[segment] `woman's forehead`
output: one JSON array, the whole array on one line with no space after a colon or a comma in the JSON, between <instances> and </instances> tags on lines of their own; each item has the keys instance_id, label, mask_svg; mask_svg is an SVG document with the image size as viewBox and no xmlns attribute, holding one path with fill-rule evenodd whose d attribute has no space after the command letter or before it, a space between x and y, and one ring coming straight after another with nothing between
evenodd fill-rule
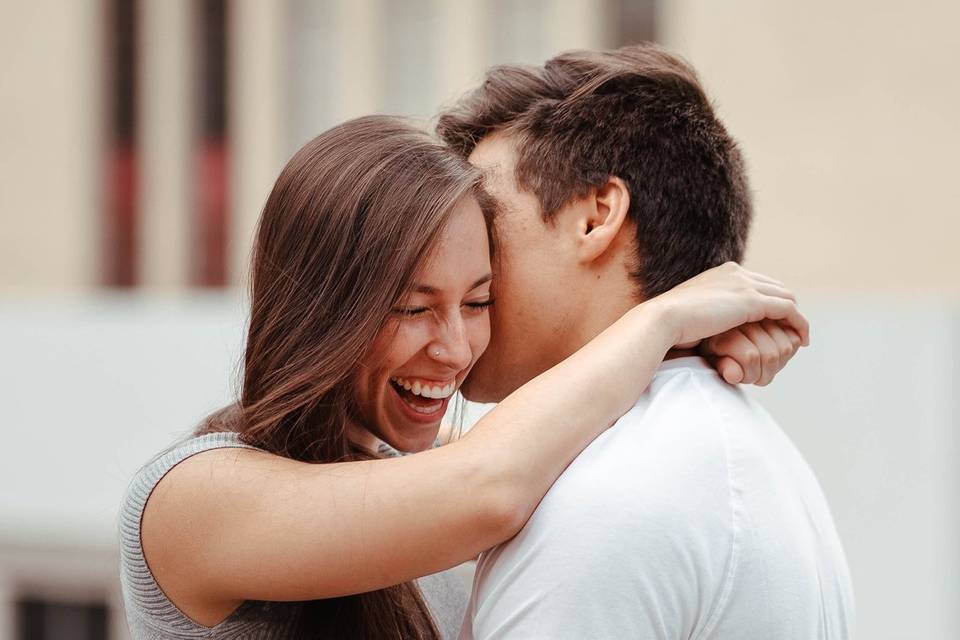
<instances>
[{"instance_id":1,"label":"woman's forehead","mask_svg":"<svg viewBox=\"0 0 960 640\"><path fill-rule=\"evenodd\" d=\"M491 279L490 252L486 224L481 209L474 198L466 198L452 213L449 221L440 234L435 245L417 273L411 291L431 295L449 290L470 291L483 285Z\"/></svg>"}]
</instances>

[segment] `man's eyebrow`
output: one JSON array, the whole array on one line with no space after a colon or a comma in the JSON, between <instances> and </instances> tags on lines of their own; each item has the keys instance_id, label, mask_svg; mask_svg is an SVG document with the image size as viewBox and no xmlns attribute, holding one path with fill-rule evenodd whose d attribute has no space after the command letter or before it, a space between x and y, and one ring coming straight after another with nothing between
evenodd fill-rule
<instances>
[{"instance_id":1,"label":"man's eyebrow","mask_svg":"<svg viewBox=\"0 0 960 640\"><path fill-rule=\"evenodd\" d=\"M439 290L435 287L423 284L414 284L411 291L430 296L439 294ZM492 280L492 273L488 273L477 280L469 287L468 291L471 291Z\"/></svg>"}]
</instances>

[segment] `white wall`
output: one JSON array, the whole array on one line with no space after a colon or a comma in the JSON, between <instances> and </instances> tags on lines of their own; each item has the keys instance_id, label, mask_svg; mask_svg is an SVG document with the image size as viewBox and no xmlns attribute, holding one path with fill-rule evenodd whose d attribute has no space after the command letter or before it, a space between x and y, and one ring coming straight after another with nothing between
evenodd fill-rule
<instances>
[{"instance_id":1,"label":"white wall","mask_svg":"<svg viewBox=\"0 0 960 640\"><path fill-rule=\"evenodd\" d=\"M0 394L4 408L4 445L0 450L0 539L41 544L77 544L113 546L118 501L134 471L154 453L188 431L206 414L227 402L232 395L242 340L243 313L237 300L229 296L156 299L117 296L71 301L49 301L3 298L0 302Z\"/></svg>"},{"instance_id":2,"label":"white wall","mask_svg":"<svg viewBox=\"0 0 960 640\"><path fill-rule=\"evenodd\" d=\"M802 351L773 384L754 393L800 447L822 483L843 541L853 577L858 613L858 638L883 640L946 639L960 637L960 499L960 395L960 305L945 305L933 299L861 300L806 305L813 329L811 348Z\"/></svg>"}]
</instances>

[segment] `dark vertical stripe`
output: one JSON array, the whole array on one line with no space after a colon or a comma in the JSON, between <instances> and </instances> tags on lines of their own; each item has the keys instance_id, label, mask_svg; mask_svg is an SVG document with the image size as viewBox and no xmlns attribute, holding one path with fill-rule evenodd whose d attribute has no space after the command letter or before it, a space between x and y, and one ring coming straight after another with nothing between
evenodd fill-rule
<instances>
[{"instance_id":1,"label":"dark vertical stripe","mask_svg":"<svg viewBox=\"0 0 960 640\"><path fill-rule=\"evenodd\" d=\"M611 12L615 19L614 26L614 46L622 46L657 40L656 20L657 14L657 0L610 0Z\"/></svg>"},{"instance_id":2,"label":"dark vertical stripe","mask_svg":"<svg viewBox=\"0 0 960 640\"><path fill-rule=\"evenodd\" d=\"M138 45L137 20L139 3L135 0L108 0L107 12L107 49L109 69L108 87L110 108L109 137L106 162L106 200L102 281L108 286L131 287L137 284L138 216L138 168L136 126L137 81L136 76Z\"/></svg>"},{"instance_id":3,"label":"dark vertical stripe","mask_svg":"<svg viewBox=\"0 0 960 640\"><path fill-rule=\"evenodd\" d=\"M199 139L196 154L198 184L194 232L192 270L194 284L207 287L221 287L226 285L228 268L227 237L229 218L229 193L228 189L229 161L227 138L227 4L225 0L203 0L198 5L200 29L199 120Z\"/></svg>"}]
</instances>

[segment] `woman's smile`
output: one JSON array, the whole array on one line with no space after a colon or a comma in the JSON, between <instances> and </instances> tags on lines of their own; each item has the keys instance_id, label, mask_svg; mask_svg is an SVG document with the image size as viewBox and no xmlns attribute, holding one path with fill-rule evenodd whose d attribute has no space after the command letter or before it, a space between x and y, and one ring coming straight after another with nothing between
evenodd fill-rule
<instances>
[{"instance_id":1,"label":"woman's smile","mask_svg":"<svg viewBox=\"0 0 960 640\"><path fill-rule=\"evenodd\" d=\"M454 383L443 386L421 385L420 380L416 381L411 385L408 381L406 386L402 386L392 378L388 385L395 404L408 419L415 422L426 424L435 424L441 420L447 408L450 399L456 387Z\"/></svg>"},{"instance_id":2,"label":"woman's smile","mask_svg":"<svg viewBox=\"0 0 960 640\"><path fill-rule=\"evenodd\" d=\"M394 402L405 416L416 423L433 424L439 422L446 411L450 399L459 387L456 378L445 380L434 380L416 377L398 376L392 376L389 381L390 395L393 396Z\"/></svg>"},{"instance_id":3,"label":"woman's smile","mask_svg":"<svg viewBox=\"0 0 960 640\"><path fill-rule=\"evenodd\" d=\"M446 382L396 376L392 376L391 381L399 390L404 390L414 395L426 398L443 399L450 397L457 389L456 380L451 380Z\"/></svg>"}]
</instances>

